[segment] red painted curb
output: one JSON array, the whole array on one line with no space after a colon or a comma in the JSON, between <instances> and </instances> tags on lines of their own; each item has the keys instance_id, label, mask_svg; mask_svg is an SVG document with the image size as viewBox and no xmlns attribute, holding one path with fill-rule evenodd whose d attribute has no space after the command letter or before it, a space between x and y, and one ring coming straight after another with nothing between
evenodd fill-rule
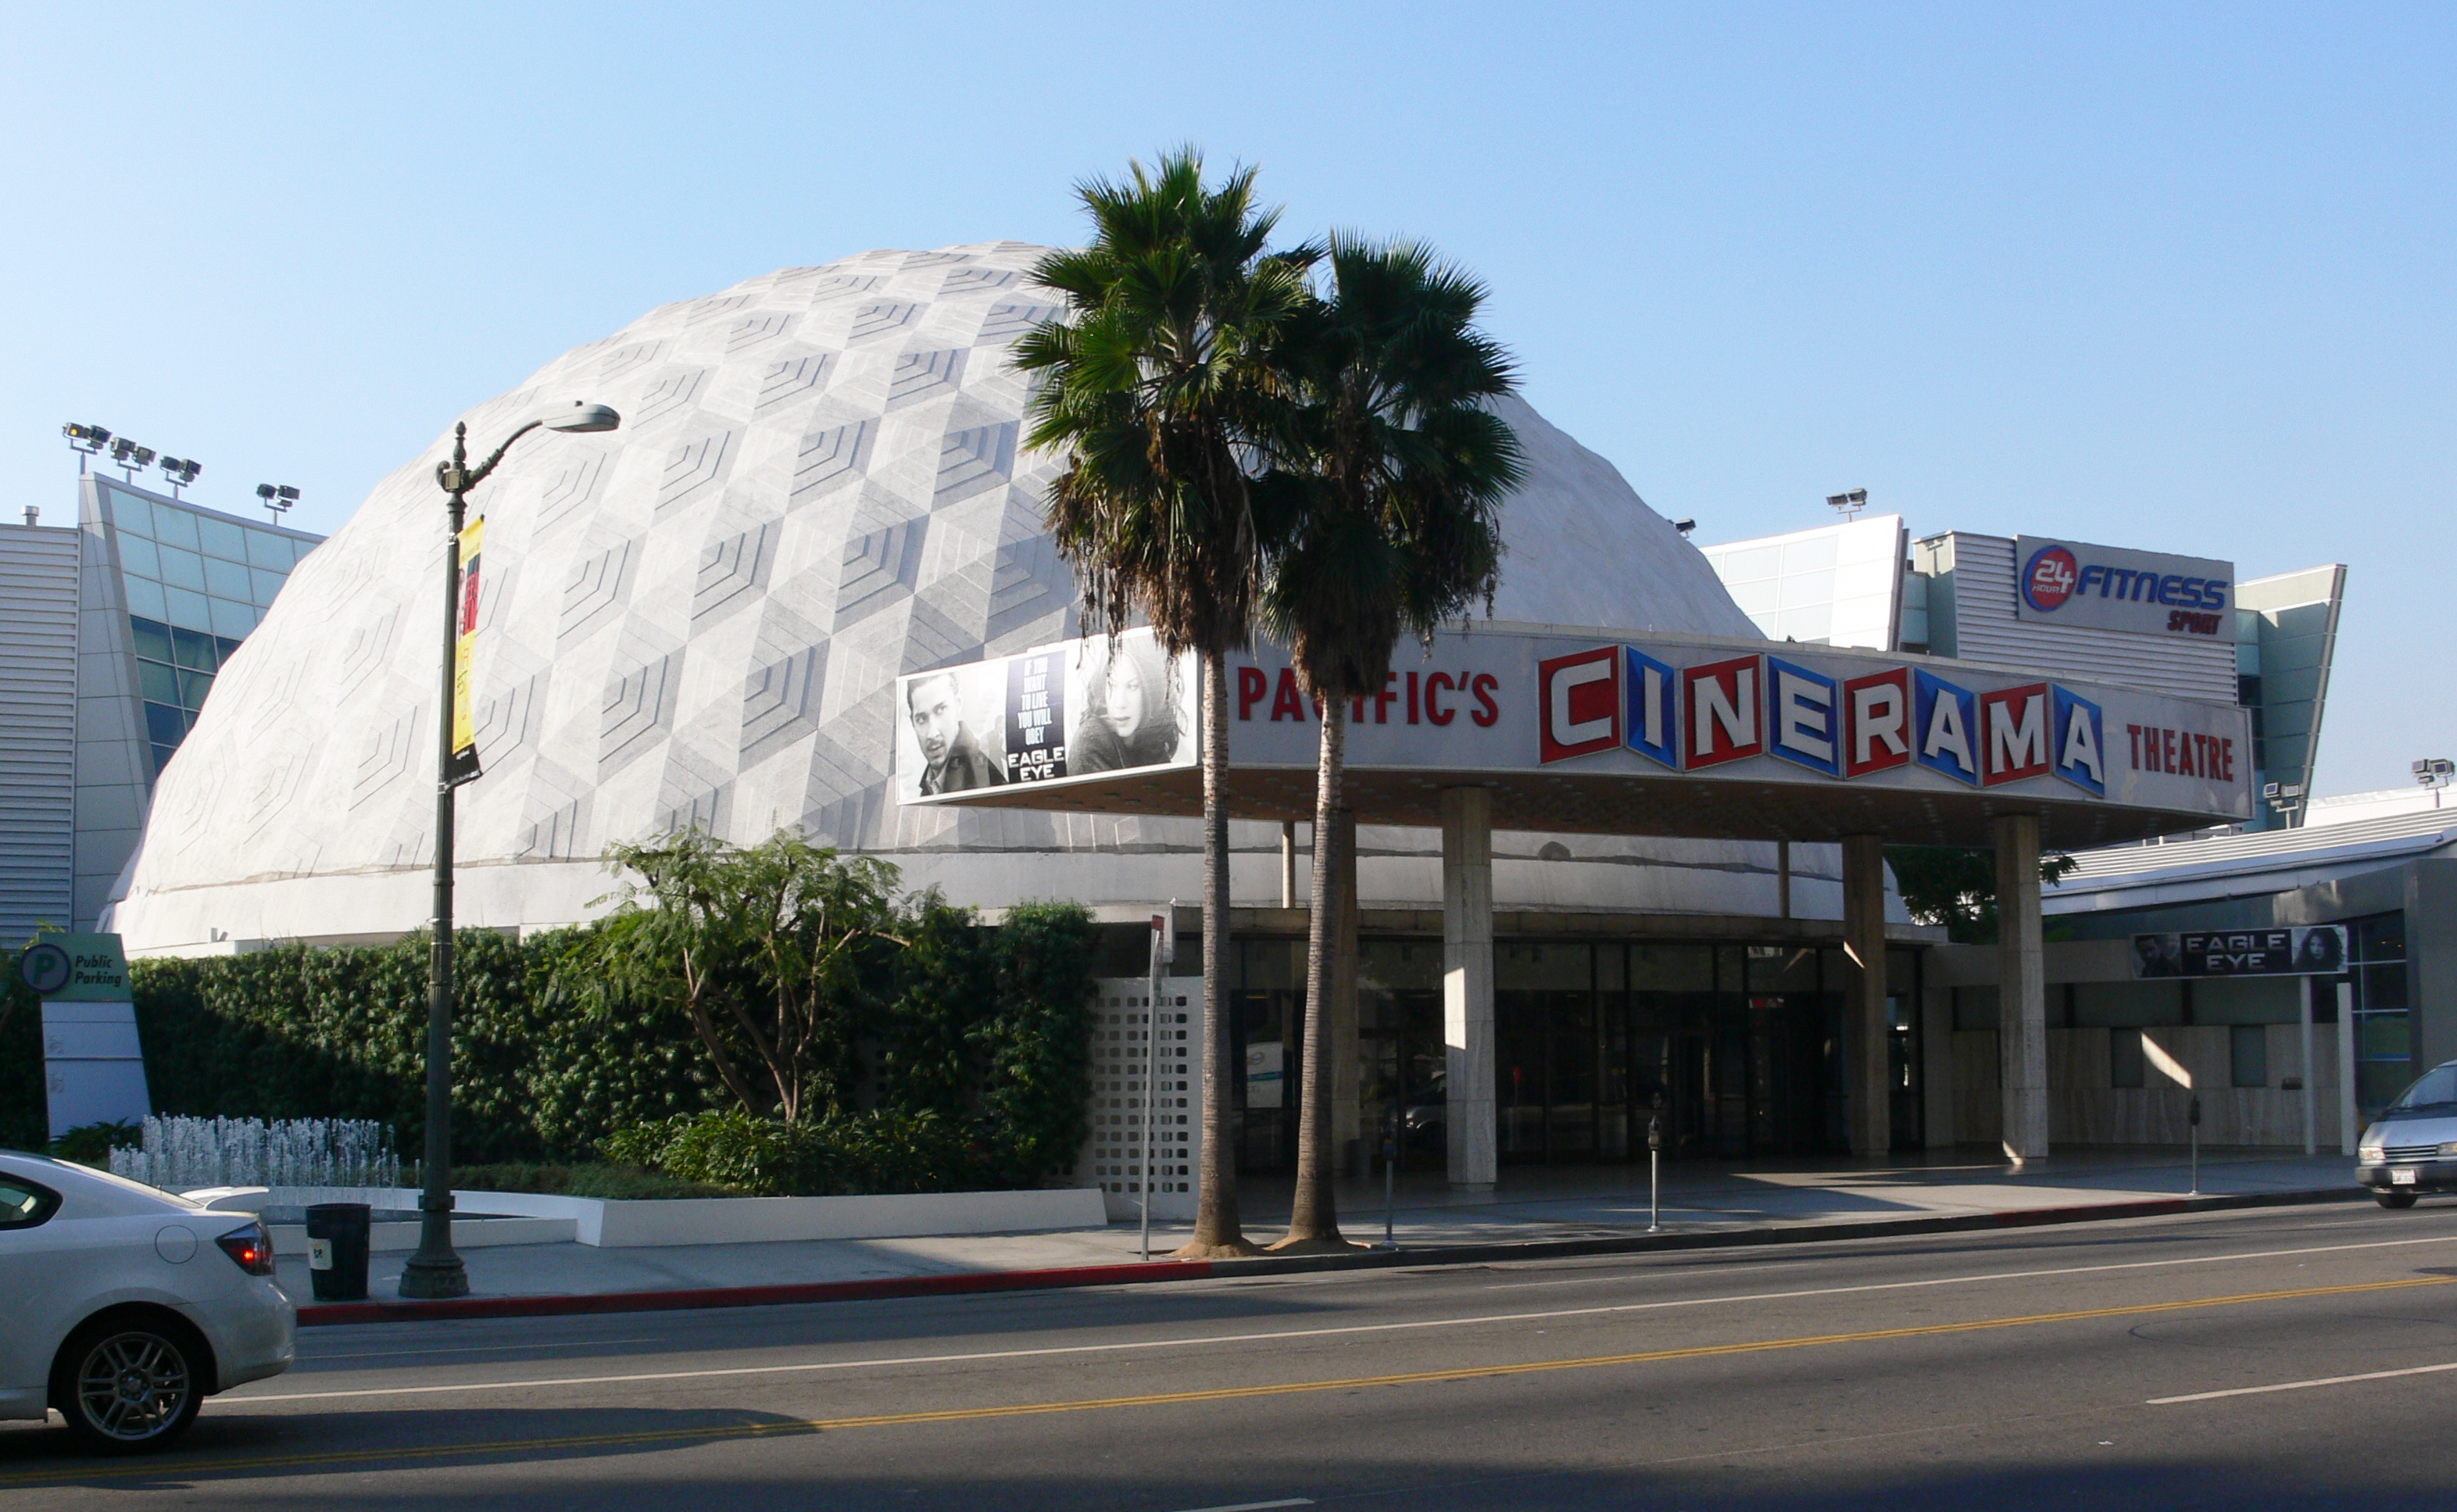
<instances>
[{"instance_id":1,"label":"red painted curb","mask_svg":"<svg viewBox=\"0 0 2457 1512\"><path fill-rule=\"evenodd\" d=\"M298 1325L304 1327L402 1321L602 1314L777 1305L1084 1287L1203 1278L1213 1274L1209 1261L1158 1261L1140 1263L809 1283L645 1292L306 1304L298 1307Z\"/></svg>"}]
</instances>

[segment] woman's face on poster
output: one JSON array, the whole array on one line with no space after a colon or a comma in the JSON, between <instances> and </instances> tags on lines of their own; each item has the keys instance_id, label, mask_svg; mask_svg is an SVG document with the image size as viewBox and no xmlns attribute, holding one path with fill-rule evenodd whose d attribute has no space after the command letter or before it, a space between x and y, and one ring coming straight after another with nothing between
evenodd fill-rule
<instances>
[{"instance_id":1,"label":"woman's face on poster","mask_svg":"<svg viewBox=\"0 0 2457 1512\"><path fill-rule=\"evenodd\" d=\"M1146 716L1146 695L1142 681L1132 662L1123 656L1110 664L1105 673L1104 689L1104 718L1114 734L1123 739L1130 737L1143 726Z\"/></svg>"}]
</instances>

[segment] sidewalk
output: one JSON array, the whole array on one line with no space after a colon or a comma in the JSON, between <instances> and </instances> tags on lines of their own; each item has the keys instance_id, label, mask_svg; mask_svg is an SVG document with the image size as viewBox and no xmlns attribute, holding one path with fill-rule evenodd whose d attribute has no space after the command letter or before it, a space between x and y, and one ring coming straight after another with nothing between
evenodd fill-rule
<instances>
[{"instance_id":1,"label":"sidewalk","mask_svg":"<svg viewBox=\"0 0 2457 1512\"><path fill-rule=\"evenodd\" d=\"M1972 1150L1864 1160L1683 1164L1665 1170L1660 1233L1650 1236L1645 1168L1508 1168L1494 1193L1453 1193L1436 1175L1402 1173L1390 1216L1398 1253L1368 1257L1369 1263L1436 1263L1550 1253L1809 1239L2188 1210L2191 1170L2174 1150L2094 1147L2015 1169ZM404 1251L373 1256L369 1304L302 1305L302 1323L375 1321L383 1316L463 1315L703 1306L1185 1278L1259 1269L1326 1269L1338 1259L1141 1266L1138 1229L1131 1219L1104 1228L1027 1234L610 1249L568 1243L475 1248L464 1252L474 1297L489 1303L395 1305ZM2199 1180L2204 1206L2222 1207L2360 1197L2346 1157L2243 1150L2204 1151ZM1288 1220L1290 1183L1263 1177L1241 1184L1244 1230L1258 1244L1276 1238ZM1384 1239L1384 1191L1379 1179L1338 1186L1342 1230L1354 1242ZM1152 1252L1156 1261L1187 1239L1187 1224L1153 1224Z\"/></svg>"}]
</instances>

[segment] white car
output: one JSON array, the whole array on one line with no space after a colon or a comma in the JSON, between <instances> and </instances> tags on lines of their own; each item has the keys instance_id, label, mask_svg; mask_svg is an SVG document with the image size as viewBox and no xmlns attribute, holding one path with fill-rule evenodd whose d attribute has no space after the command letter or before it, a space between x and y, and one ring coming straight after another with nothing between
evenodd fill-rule
<instances>
[{"instance_id":1,"label":"white car","mask_svg":"<svg viewBox=\"0 0 2457 1512\"><path fill-rule=\"evenodd\" d=\"M0 1328L0 1419L40 1419L56 1408L78 1439L98 1452L134 1453L164 1447L186 1430L205 1397L284 1371L294 1359L296 1308L277 1282L269 1234L254 1215L211 1211L184 1198L77 1165L0 1150L0 1297L6 1297L7 1325Z\"/></svg>"}]
</instances>

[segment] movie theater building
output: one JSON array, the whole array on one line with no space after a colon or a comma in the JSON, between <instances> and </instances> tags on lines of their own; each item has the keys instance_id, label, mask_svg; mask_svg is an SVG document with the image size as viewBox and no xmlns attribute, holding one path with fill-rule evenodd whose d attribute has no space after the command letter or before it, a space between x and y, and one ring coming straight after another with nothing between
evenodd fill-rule
<instances>
[{"instance_id":1,"label":"movie theater building","mask_svg":"<svg viewBox=\"0 0 2457 1512\"><path fill-rule=\"evenodd\" d=\"M1899 524L1875 572L1888 627L1878 640L1759 624L1713 565L1601 458L1512 400L1528 476L1502 517L1509 552L1493 619L1401 652L1391 685L1356 712L1354 1010L1332 1055L1348 1150L1392 1121L1410 1129L1412 1156L1475 1184L1514 1164L1639 1160L1658 1097L1676 1157L1807 1156L1951 1141L1954 1033L1928 1013L1939 931L1908 921L1874 846L1914 839L2072 849L2250 819L2257 758L2231 679L2167 689L1981 640L1983 585L1955 558L1956 655L1917 654ZM523 931L584 920L608 893L607 846L692 825L746 845L790 824L989 913L1035 897L1081 900L1113 926L1111 1021L1126 1014L1150 912L1176 899L1180 971L1200 961L1189 680L1181 667L1014 688L979 671L1080 636L1077 586L1041 521L1055 461L1023 448L1028 391L1006 348L1057 306L1029 280L1043 248L1003 241L789 268L652 311L459 416L486 446L549 404L586 397L622 413L616 432L531 434L471 499L487 523L471 685L483 777L459 790L457 893L464 925ZM138 848L99 921L139 956L398 939L426 920L433 841L434 602L448 424L295 570L161 773ZM1232 994L1239 1157L1248 1170L1283 1169L1292 1147L1306 920L1292 874L1310 856L1314 729L1269 652L1232 672ZM1999 1138L2029 1153L2046 1148L2044 1018L2023 1010L2001 1053ZM1774 552L1774 613L1818 590L1815 545ZM2070 626L1999 604L1984 612L2067 641L2138 632ZM1105 1082L1160 1079L1127 1067L1133 1025L1105 1023ZM2015 954L2009 1001L2031 1003L2037 959Z\"/></svg>"}]
</instances>

